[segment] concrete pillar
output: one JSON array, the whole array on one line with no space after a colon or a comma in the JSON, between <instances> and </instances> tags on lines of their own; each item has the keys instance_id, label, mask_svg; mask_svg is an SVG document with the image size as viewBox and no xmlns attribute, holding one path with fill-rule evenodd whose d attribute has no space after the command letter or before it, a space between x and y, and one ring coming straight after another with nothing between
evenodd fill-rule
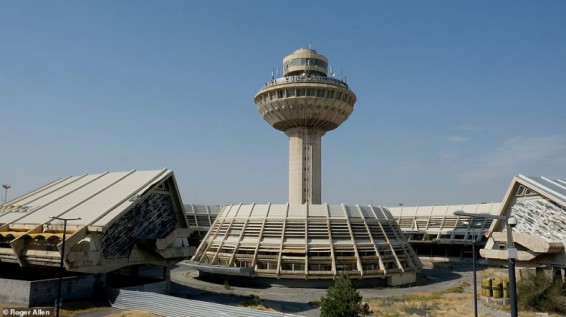
<instances>
[{"instance_id":1,"label":"concrete pillar","mask_svg":"<svg viewBox=\"0 0 566 317\"><path fill-rule=\"evenodd\" d=\"M170 294L170 267L168 266L164 266L163 269L163 279L166 283L165 295L166 294Z\"/></svg>"},{"instance_id":2,"label":"concrete pillar","mask_svg":"<svg viewBox=\"0 0 566 317\"><path fill-rule=\"evenodd\" d=\"M289 137L289 204L321 204L321 139L325 131L313 128L295 128L284 131Z\"/></svg>"}]
</instances>

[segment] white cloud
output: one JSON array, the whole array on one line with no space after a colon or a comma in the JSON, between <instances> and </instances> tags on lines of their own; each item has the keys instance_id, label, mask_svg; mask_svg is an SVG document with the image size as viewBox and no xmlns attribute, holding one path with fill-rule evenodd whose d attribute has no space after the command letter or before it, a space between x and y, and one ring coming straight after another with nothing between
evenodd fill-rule
<instances>
[{"instance_id":1,"label":"white cloud","mask_svg":"<svg viewBox=\"0 0 566 317\"><path fill-rule=\"evenodd\" d=\"M462 143L466 141L467 139L465 137L454 135L447 137L448 141L456 143Z\"/></svg>"},{"instance_id":2,"label":"white cloud","mask_svg":"<svg viewBox=\"0 0 566 317\"><path fill-rule=\"evenodd\" d=\"M519 173L523 173L527 170L538 170L544 167L548 171L547 164L555 164L560 161L557 165L566 163L566 136L560 135L548 135L550 136L527 137L515 137L508 139L499 146L466 161L464 165L460 166L460 170L465 169L465 171L457 175L459 180L466 183L479 183L489 181L497 178L501 176L514 175Z\"/></svg>"}]
</instances>

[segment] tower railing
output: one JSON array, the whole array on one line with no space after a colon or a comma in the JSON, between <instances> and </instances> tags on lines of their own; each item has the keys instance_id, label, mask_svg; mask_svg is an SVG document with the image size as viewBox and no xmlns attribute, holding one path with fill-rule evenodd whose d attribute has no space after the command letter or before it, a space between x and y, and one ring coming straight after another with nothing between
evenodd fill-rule
<instances>
[{"instance_id":1,"label":"tower railing","mask_svg":"<svg viewBox=\"0 0 566 317\"><path fill-rule=\"evenodd\" d=\"M291 83L303 83L307 82L318 83L324 83L331 84L343 87L348 89L348 85L345 82L329 77L314 75L297 75L295 76L289 76L277 78L273 79L265 84L264 88L277 85Z\"/></svg>"}]
</instances>

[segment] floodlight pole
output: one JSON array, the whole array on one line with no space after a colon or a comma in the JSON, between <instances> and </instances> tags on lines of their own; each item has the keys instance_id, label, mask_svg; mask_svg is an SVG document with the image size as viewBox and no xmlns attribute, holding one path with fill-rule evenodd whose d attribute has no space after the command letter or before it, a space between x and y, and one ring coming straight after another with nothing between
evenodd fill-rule
<instances>
[{"instance_id":1,"label":"floodlight pole","mask_svg":"<svg viewBox=\"0 0 566 317\"><path fill-rule=\"evenodd\" d=\"M4 184L1 186L5 189L4 202L5 204L7 201L7 197L8 189L12 187L11 186L10 184Z\"/></svg>"},{"instance_id":2,"label":"floodlight pole","mask_svg":"<svg viewBox=\"0 0 566 317\"><path fill-rule=\"evenodd\" d=\"M476 255L476 241L475 224L473 220L472 222L472 235L473 239L472 242L473 262L473 282L474 304L474 317L478 317L478 310L477 291L477 276L476 271L477 273L476 264L477 260Z\"/></svg>"},{"instance_id":3,"label":"floodlight pole","mask_svg":"<svg viewBox=\"0 0 566 317\"><path fill-rule=\"evenodd\" d=\"M515 263L517 256L517 250L514 246L512 235L512 228L509 222L509 217L506 222L507 236L507 240L508 260L509 262L508 267L509 281L510 295L510 299L511 317L518 317L517 299L516 288Z\"/></svg>"},{"instance_id":4,"label":"floodlight pole","mask_svg":"<svg viewBox=\"0 0 566 317\"><path fill-rule=\"evenodd\" d=\"M473 222L473 218L480 218L501 220L505 221L507 235L508 265L509 285L511 317L518 317L518 315L516 285L515 266L515 262L517 258L517 250L514 246L512 235L512 227L510 223L516 224L516 220L513 216L502 215L480 214L468 213L461 210L456 210L453 214L457 216L462 216L471 217ZM475 256L475 241L474 239L473 248L474 252L473 256L474 286L474 302L475 316L477 316L477 294Z\"/></svg>"},{"instance_id":5,"label":"floodlight pole","mask_svg":"<svg viewBox=\"0 0 566 317\"><path fill-rule=\"evenodd\" d=\"M64 218L55 216L51 216L50 218L63 221L63 235L62 240L61 255L59 271L58 292L56 303L56 317L59 317L60 313L60 308L62 305L62 299L61 295L62 287L62 281L64 266L65 241L66 239L66 231L67 221L78 220L82 219L80 217L76 218Z\"/></svg>"}]
</instances>

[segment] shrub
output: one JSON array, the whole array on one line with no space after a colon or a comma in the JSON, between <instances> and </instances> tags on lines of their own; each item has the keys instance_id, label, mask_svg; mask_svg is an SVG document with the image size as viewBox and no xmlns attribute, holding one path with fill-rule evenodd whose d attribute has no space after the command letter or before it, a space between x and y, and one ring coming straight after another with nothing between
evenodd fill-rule
<instances>
[{"instance_id":1,"label":"shrub","mask_svg":"<svg viewBox=\"0 0 566 317\"><path fill-rule=\"evenodd\" d=\"M521 279L517 284L517 295L518 304L522 309L546 312L554 312L562 314L566 313L566 285L559 279L554 279L550 276L542 272L538 272L535 274L529 274Z\"/></svg>"},{"instance_id":2,"label":"shrub","mask_svg":"<svg viewBox=\"0 0 566 317\"><path fill-rule=\"evenodd\" d=\"M353 285L351 280L345 273L341 273L336 279L331 287L327 291L327 296L321 298L321 310L320 317L338 317L365 316L371 314L368 303L362 304L362 297Z\"/></svg>"}]
</instances>

